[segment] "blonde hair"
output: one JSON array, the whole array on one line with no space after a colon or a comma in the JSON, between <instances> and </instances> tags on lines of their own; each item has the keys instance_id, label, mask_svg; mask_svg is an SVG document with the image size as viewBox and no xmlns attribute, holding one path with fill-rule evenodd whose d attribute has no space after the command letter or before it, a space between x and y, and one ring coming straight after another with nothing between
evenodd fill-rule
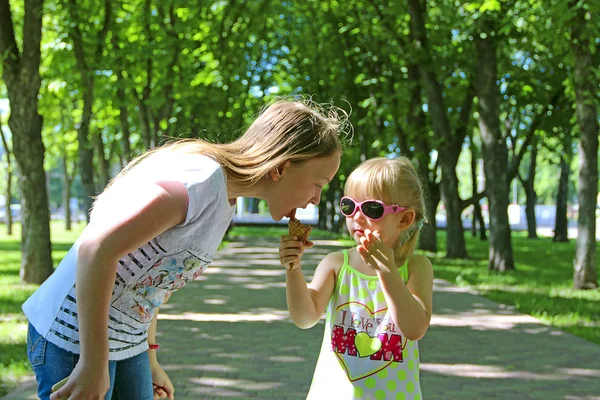
<instances>
[{"instance_id":1,"label":"blonde hair","mask_svg":"<svg viewBox=\"0 0 600 400\"><path fill-rule=\"evenodd\" d=\"M420 228L426 220L424 190L422 183L411 161L404 156L392 159L384 158L374 158L361 163L347 178L344 191L347 196L381 200L387 204L394 204L414 210L416 215L413 224L402 233L397 251L403 260L413 255L418 239Z\"/></svg>"},{"instance_id":2,"label":"blonde hair","mask_svg":"<svg viewBox=\"0 0 600 400\"><path fill-rule=\"evenodd\" d=\"M224 167L230 182L243 186L251 186L271 171L287 161L300 162L313 158L329 156L342 150L341 133L344 133L349 125L347 114L341 109L331 106L327 110L322 106L307 100L297 101L279 100L264 108L258 116L241 137L232 142L222 144L209 142L201 139L183 139L149 151L131 161L109 184L107 188L128 172L160 156L182 154L204 154L214 159Z\"/></svg>"}]
</instances>

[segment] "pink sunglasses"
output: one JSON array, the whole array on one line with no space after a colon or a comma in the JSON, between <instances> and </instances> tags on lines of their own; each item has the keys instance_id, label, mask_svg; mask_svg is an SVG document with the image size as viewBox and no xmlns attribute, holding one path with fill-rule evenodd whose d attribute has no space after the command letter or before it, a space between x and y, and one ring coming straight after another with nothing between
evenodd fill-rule
<instances>
[{"instance_id":1,"label":"pink sunglasses","mask_svg":"<svg viewBox=\"0 0 600 400\"><path fill-rule=\"evenodd\" d=\"M360 203L350 197L346 196L340 200L340 209L342 214L347 217L353 217L359 209L363 215L372 220L378 220L391 213L394 214L405 210L408 208L395 205L387 205L383 202L378 200L367 200Z\"/></svg>"}]
</instances>

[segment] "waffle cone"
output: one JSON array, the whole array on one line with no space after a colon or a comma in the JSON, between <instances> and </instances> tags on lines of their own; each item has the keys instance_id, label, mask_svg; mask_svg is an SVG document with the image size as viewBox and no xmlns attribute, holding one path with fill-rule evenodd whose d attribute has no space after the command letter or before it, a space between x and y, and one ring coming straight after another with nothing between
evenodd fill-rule
<instances>
[{"instance_id":1,"label":"waffle cone","mask_svg":"<svg viewBox=\"0 0 600 400\"><path fill-rule=\"evenodd\" d=\"M295 219L291 219L289 223L289 235L297 237L299 241L306 243L311 230L312 230L312 226L303 224L299 220Z\"/></svg>"}]
</instances>

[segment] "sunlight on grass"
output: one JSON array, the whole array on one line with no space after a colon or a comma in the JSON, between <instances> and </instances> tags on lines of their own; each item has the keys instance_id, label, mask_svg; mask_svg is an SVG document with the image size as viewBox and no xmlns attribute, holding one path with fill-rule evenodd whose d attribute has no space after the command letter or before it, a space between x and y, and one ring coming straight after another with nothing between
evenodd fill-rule
<instances>
[{"instance_id":1,"label":"sunlight on grass","mask_svg":"<svg viewBox=\"0 0 600 400\"><path fill-rule=\"evenodd\" d=\"M600 290L573 290L573 271L572 262L575 251L575 242L565 243L553 243L548 237L536 240L527 239L523 232L513 233L513 245L516 270L505 273L489 272L487 259L488 243L467 236L468 252L472 260L448 260L443 258L444 253L440 252L432 256L434 266L435 276L463 286L471 286L487 297L499 303L514 306L517 311L534 316L548 324L584 338L595 343L600 343ZM444 233L440 233L440 241L445 241Z\"/></svg>"},{"instance_id":2,"label":"sunlight on grass","mask_svg":"<svg viewBox=\"0 0 600 400\"><path fill-rule=\"evenodd\" d=\"M19 276L21 257L21 233L20 224L13 224L13 233L10 237L6 233L6 226L0 223L0 397L16 387L21 378L32 373L26 357L26 343L27 321L21 310L22 303L37 289L38 285L21 283ZM84 224L74 224L72 232L65 232L63 221L51 221L52 256L55 268L83 229Z\"/></svg>"}]
</instances>

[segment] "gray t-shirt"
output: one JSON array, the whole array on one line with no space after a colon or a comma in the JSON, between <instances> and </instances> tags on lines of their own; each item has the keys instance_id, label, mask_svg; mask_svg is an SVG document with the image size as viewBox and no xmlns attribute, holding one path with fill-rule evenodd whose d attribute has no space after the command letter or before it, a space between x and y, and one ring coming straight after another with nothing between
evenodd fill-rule
<instances>
[{"instance_id":1,"label":"gray t-shirt","mask_svg":"<svg viewBox=\"0 0 600 400\"><path fill-rule=\"evenodd\" d=\"M132 357L148 349L147 331L154 314L154 310L167 300L174 291L182 287L202 274L210 263L233 217L235 207L229 203L224 170L218 163L209 157L198 155L185 155L150 170L132 171L127 179L144 179L150 181L179 181L186 186L189 198L189 205L185 221L161 234L119 260L109 311L109 360L120 360ZM80 353L75 283L76 268L79 239L73 246L55 271L23 305L23 310L29 320L39 333L49 341L68 351Z\"/></svg>"}]
</instances>

